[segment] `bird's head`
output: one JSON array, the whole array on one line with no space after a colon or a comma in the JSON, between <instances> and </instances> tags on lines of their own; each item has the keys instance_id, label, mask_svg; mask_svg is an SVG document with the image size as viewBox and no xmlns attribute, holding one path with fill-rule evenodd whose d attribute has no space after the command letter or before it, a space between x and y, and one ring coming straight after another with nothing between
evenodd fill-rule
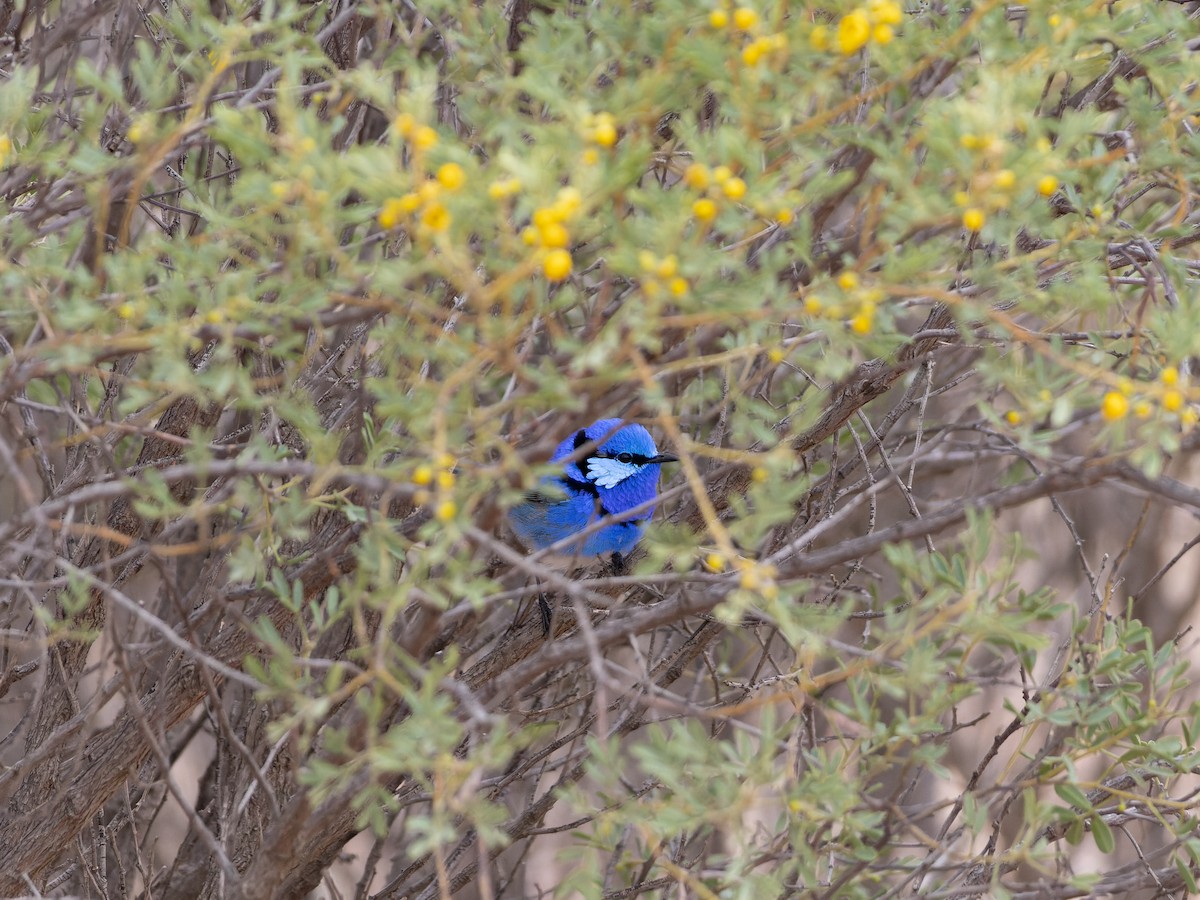
<instances>
[{"instance_id":1,"label":"bird's head","mask_svg":"<svg viewBox=\"0 0 1200 900\"><path fill-rule=\"evenodd\" d=\"M613 418L599 420L580 430L560 444L554 455L554 460L575 456L575 460L567 465L567 472L571 477L588 481L601 490L613 490L624 484L657 484L659 467L663 463L678 461L676 456L659 453L652 437L644 427ZM593 444L598 445L590 450L584 449Z\"/></svg>"}]
</instances>

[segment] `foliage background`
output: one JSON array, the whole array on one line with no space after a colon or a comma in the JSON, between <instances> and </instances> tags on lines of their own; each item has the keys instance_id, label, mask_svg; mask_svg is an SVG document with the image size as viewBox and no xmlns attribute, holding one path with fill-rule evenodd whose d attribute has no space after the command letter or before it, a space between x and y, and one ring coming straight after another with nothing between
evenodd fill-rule
<instances>
[{"instance_id":1,"label":"foliage background","mask_svg":"<svg viewBox=\"0 0 1200 900\"><path fill-rule=\"evenodd\" d=\"M759 4L509 2L132 4L0 1L0 313L0 588L2 592L0 892L100 897L499 896L1169 896L1196 890L1194 612L1196 393L1188 381L1197 335L1196 3ZM681 459L631 575L591 562L568 574L508 544L502 516L564 435L607 414L641 420ZM544 590L557 608L548 641L532 600Z\"/></svg>"}]
</instances>

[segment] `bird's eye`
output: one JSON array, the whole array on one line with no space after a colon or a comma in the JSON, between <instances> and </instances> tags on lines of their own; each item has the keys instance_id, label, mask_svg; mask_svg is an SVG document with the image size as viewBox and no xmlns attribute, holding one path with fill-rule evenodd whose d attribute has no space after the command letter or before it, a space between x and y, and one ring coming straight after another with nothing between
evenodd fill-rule
<instances>
[{"instance_id":1,"label":"bird's eye","mask_svg":"<svg viewBox=\"0 0 1200 900\"><path fill-rule=\"evenodd\" d=\"M628 464L628 463L632 462L632 454L627 452L623 452L617 455L618 461Z\"/></svg>"}]
</instances>

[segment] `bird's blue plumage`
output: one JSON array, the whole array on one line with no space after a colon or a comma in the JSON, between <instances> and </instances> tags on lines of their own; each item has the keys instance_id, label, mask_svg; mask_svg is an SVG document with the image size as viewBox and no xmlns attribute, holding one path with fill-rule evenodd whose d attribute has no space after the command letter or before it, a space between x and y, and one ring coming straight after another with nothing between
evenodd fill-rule
<instances>
[{"instance_id":1,"label":"bird's blue plumage","mask_svg":"<svg viewBox=\"0 0 1200 900\"><path fill-rule=\"evenodd\" d=\"M542 549L582 531L606 515L617 515L656 498L661 463L677 461L673 456L660 454L645 427L615 419L602 419L568 437L555 449L551 463L566 459L593 441L600 445L563 465L561 474L548 476L541 481L546 488L510 510L509 517L516 536L530 549ZM653 513L652 505L627 519L609 524L560 549L566 554L597 555L609 553L626 554L634 548Z\"/></svg>"}]
</instances>

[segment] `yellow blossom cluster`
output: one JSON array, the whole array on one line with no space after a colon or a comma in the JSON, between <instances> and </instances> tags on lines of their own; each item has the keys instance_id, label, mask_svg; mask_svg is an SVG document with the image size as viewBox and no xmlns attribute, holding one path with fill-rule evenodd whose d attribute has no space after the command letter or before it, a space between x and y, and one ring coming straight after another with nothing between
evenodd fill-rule
<instances>
[{"instance_id":1,"label":"yellow blossom cluster","mask_svg":"<svg viewBox=\"0 0 1200 900\"><path fill-rule=\"evenodd\" d=\"M873 330L875 317L883 294L879 288L862 286L859 276L851 270L844 270L835 279L838 298L830 303L813 291L806 293L803 302L805 312L812 316L832 320L846 320L849 327L855 334L866 335Z\"/></svg>"},{"instance_id":2,"label":"yellow blossom cluster","mask_svg":"<svg viewBox=\"0 0 1200 900\"><path fill-rule=\"evenodd\" d=\"M398 197L389 198L384 203L378 215L378 222L383 229L391 229L414 217L421 231L432 233L444 232L450 227L452 217L444 202L445 195L459 191L466 184L466 173L458 163L448 162L439 167L432 178L428 178L415 190Z\"/></svg>"},{"instance_id":3,"label":"yellow blossom cluster","mask_svg":"<svg viewBox=\"0 0 1200 900\"><path fill-rule=\"evenodd\" d=\"M377 221L382 228L389 230L414 219L419 233L429 234L445 232L451 225L452 217L444 202L446 195L458 192L467 184L467 171L458 162L448 161L440 165L413 190L401 195L387 198L383 203L377 216ZM426 172L422 163L427 152L438 145L438 133L431 126L420 124L410 113L401 113L393 121L393 129L407 143L413 154L413 169Z\"/></svg>"},{"instance_id":4,"label":"yellow blossom cluster","mask_svg":"<svg viewBox=\"0 0 1200 900\"><path fill-rule=\"evenodd\" d=\"M665 289L673 296L680 297L686 295L689 289L689 282L679 274L679 266L677 258L673 253L661 258L648 250L642 250L639 254L639 265L643 274L640 280L642 293L648 297L656 297Z\"/></svg>"},{"instance_id":5,"label":"yellow blossom cluster","mask_svg":"<svg viewBox=\"0 0 1200 900\"><path fill-rule=\"evenodd\" d=\"M953 196L955 204L962 208L961 224L967 231L978 232L984 227L991 212L1006 209L1012 204L1015 192L1019 185L1017 176L1013 170L1004 166L1004 158L1009 149L1009 143L993 135L965 132L959 136L959 145L971 153L976 162L976 169L966 188L956 191ZM1060 183L1054 175L1043 173L1036 179L1035 186L1039 194L1045 197L1052 196L1058 189ZM1037 142L1036 149L1043 157L1050 152L1050 143L1043 138Z\"/></svg>"},{"instance_id":6,"label":"yellow blossom cluster","mask_svg":"<svg viewBox=\"0 0 1200 900\"><path fill-rule=\"evenodd\" d=\"M903 9L895 0L871 0L866 5L855 8L841 17L835 26L818 25L810 32L809 39L812 47L822 53L832 49L845 56L854 54L870 43L888 45L895 37L895 28L903 19Z\"/></svg>"},{"instance_id":7,"label":"yellow blossom cluster","mask_svg":"<svg viewBox=\"0 0 1200 900\"><path fill-rule=\"evenodd\" d=\"M702 195L692 203L692 213L695 218L703 222L710 222L716 217L719 208L717 204L723 200L740 201L747 195L748 187L744 179L735 175L728 166L721 165L711 168L700 163L692 163L684 170L682 180L689 187Z\"/></svg>"},{"instance_id":8,"label":"yellow blossom cluster","mask_svg":"<svg viewBox=\"0 0 1200 900\"><path fill-rule=\"evenodd\" d=\"M588 113L584 118L583 127L584 137L590 142L605 148L610 148L615 145L619 137L614 118L609 112Z\"/></svg>"},{"instance_id":9,"label":"yellow blossom cluster","mask_svg":"<svg viewBox=\"0 0 1200 900\"><path fill-rule=\"evenodd\" d=\"M413 494L413 502L420 507L437 501L433 511L435 518L443 522L451 520L457 514L457 505L450 494L457 480L454 470L456 459L447 453L439 453L433 462L419 464L412 473L411 480L417 487Z\"/></svg>"},{"instance_id":10,"label":"yellow blossom cluster","mask_svg":"<svg viewBox=\"0 0 1200 900\"><path fill-rule=\"evenodd\" d=\"M568 223L577 217L582 207L582 197L578 189L567 185L559 190L553 203L536 208L531 215L531 224L522 231L521 236L525 244L536 249L541 255L542 272L547 279L554 282L565 280L572 272L572 259L568 248L572 242Z\"/></svg>"},{"instance_id":11,"label":"yellow blossom cluster","mask_svg":"<svg viewBox=\"0 0 1200 900\"><path fill-rule=\"evenodd\" d=\"M1114 422L1124 419L1131 413L1136 417L1142 419L1150 418L1158 410L1177 418L1186 427L1191 428L1200 418L1195 409L1187 405L1186 387L1176 366L1167 366L1160 371L1157 382L1139 385L1124 379L1116 389L1106 392L1100 402L1100 414L1107 421Z\"/></svg>"},{"instance_id":12,"label":"yellow blossom cluster","mask_svg":"<svg viewBox=\"0 0 1200 900\"><path fill-rule=\"evenodd\" d=\"M737 39L744 40L741 56L745 65L752 67L771 54L785 52L788 45L787 36L782 33L760 34L761 20L757 12L750 6L739 6L731 11L725 6L710 11L708 19L710 26L717 30L729 29Z\"/></svg>"},{"instance_id":13,"label":"yellow blossom cluster","mask_svg":"<svg viewBox=\"0 0 1200 900\"><path fill-rule=\"evenodd\" d=\"M0 169L4 166L8 157L11 153L13 148L12 140L6 135L0 134Z\"/></svg>"}]
</instances>

